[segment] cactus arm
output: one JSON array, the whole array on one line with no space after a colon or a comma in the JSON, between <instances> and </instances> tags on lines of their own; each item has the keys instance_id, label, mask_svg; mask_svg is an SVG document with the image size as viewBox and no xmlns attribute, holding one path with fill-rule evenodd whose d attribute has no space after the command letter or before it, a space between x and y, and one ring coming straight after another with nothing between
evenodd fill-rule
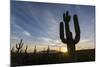
<instances>
[{"instance_id":1,"label":"cactus arm","mask_svg":"<svg viewBox=\"0 0 100 67\"><path fill-rule=\"evenodd\" d=\"M70 32L69 24L67 23L65 23L65 27L66 37L66 43L69 43L72 39L73 41L72 32Z\"/></svg>"},{"instance_id":2,"label":"cactus arm","mask_svg":"<svg viewBox=\"0 0 100 67\"><path fill-rule=\"evenodd\" d=\"M23 47L23 43L21 43L20 46L21 49Z\"/></svg>"},{"instance_id":3,"label":"cactus arm","mask_svg":"<svg viewBox=\"0 0 100 67\"><path fill-rule=\"evenodd\" d=\"M77 15L74 15L73 18L74 22L74 26L76 34L80 34L80 29L78 21L78 19Z\"/></svg>"},{"instance_id":4,"label":"cactus arm","mask_svg":"<svg viewBox=\"0 0 100 67\"><path fill-rule=\"evenodd\" d=\"M78 43L80 39L80 35L76 34L74 41L75 45L76 44Z\"/></svg>"},{"instance_id":5,"label":"cactus arm","mask_svg":"<svg viewBox=\"0 0 100 67\"><path fill-rule=\"evenodd\" d=\"M80 29L78 21L78 19L77 15L74 15L73 18L74 22L74 26L76 35L74 41L75 45L76 44L79 42L80 38Z\"/></svg>"},{"instance_id":6,"label":"cactus arm","mask_svg":"<svg viewBox=\"0 0 100 67\"><path fill-rule=\"evenodd\" d=\"M22 42L22 38L19 45L20 48L22 48L23 44Z\"/></svg>"},{"instance_id":7,"label":"cactus arm","mask_svg":"<svg viewBox=\"0 0 100 67\"><path fill-rule=\"evenodd\" d=\"M64 36L64 26L63 22L60 22L60 38L63 43L66 43L66 40Z\"/></svg>"},{"instance_id":8,"label":"cactus arm","mask_svg":"<svg viewBox=\"0 0 100 67\"><path fill-rule=\"evenodd\" d=\"M68 22L67 22L65 22L65 31L67 36L70 31L69 24Z\"/></svg>"},{"instance_id":9,"label":"cactus arm","mask_svg":"<svg viewBox=\"0 0 100 67\"><path fill-rule=\"evenodd\" d=\"M71 16L69 14L68 16L68 11L65 13L63 13L63 19L65 23L68 23L70 20Z\"/></svg>"},{"instance_id":10,"label":"cactus arm","mask_svg":"<svg viewBox=\"0 0 100 67\"><path fill-rule=\"evenodd\" d=\"M69 22L71 17L72 16L68 15L68 10L65 15L65 12L63 15L63 19L65 23L65 27L66 37L67 39L67 35L70 33Z\"/></svg>"},{"instance_id":11,"label":"cactus arm","mask_svg":"<svg viewBox=\"0 0 100 67\"><path fill-rule=\"evenodd\" d=\"M22 39L21 39L19 44L21 45L22 43Z\"/></svg>"},{"instance_id":12,"label":"cactus arm","mask_svg":"<svg viewBox=\"0 0 100 67\"><path fill-rule=\"evenodd\" d=\"M72 32L70 30L69 24L71 16L69 15L68 14L68 10L66 13L65 19L66 18L65 24L65 28L66 38L66 43L69 43L72 39L73 41Z\"/></svg>"},{"instance_id":13,"label":"cactus arm","mask_svg":"<svg viewBox=\"0 0 100 67\"><path fill-rule=\"evenodd\" d=\"M63 15L63 21L66 22L66 16L64 12Z\"/></svg>"},{"instance_id":14,"label":"cactus arm","mask_svg":"<svg viewBox=\"0 0 100 67\"><path fill-rule=\"evenodd\" d=\"M17 44L16 43L16 48L18 48Z\"/></svg>"}]
</instances>

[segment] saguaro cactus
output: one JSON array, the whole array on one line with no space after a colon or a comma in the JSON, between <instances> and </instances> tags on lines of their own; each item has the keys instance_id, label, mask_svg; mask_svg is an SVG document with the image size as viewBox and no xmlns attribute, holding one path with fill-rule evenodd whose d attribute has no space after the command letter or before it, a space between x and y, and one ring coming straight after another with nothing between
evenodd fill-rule
<instances>
[{"instance_id":1,"label":"saguaro cactus","mask_svg":"<svg viewBox=\"0 0 100 67\"><path fill-rule=\"evenodd\" d=\"M14 45L11 49L11 54L14 53Z\"/></svg>"},{"instance_id":2,"label":"saguaro cactus","mask_svg":"<svg viewBox=\"0 0 100 67\"><path fill-rule=\"evenodd\" d=\"M47 53L51 52L50 51L50 48L48 44Z\"/></svg>"},{"instance_id":3,"label":"saguaro cactus","mask_svg":"<svg viewBox=\"0 0 100 67\"><path fill-rule=\"evenodd\" d=\"M35 44L34 49L34 53L35 55L37 51L36 46Z\"/></svg>"},{"instance_id":4,"label":"saguaro cactus","mask_svg":"<svg viewBox=\"0 0 100 67\"><path fill-rule=\"evenodd\" d=\"M26 55L27 53L28 46L26 44L25 53Z\"/></svg>"},{"instance_id":5,"label":"saguaro cactus","mask_svg":"<svg viewBox=\"0 0 100 67\"><path fill-rule=\"evenodd\" d=\"M20 53L23 46L23 43L21 38L20 43L16 44L16 47L17 51L15 52Z\"/></svg>"},{"instance_id":6,"label":"saguaro cactus","mask_svg":"<svg viewBox=\"0 0 100 67\"><path fill-rule=\"evenodd\" d=\"M67 12L63 14L63 21L65 22L60 22L60 38L63 43L67 44L68 53L71 55L72 54L75 52L75 44L77 44L79 42L80 38L80 29L78 21L78 16L75 14L73 17L74 23L75 33L76 34L74 39L73 37L72 34L72 32L70 31L69 24L71 17L72 16L68 15L68 10Z\"/></svg>"}]
</instances>

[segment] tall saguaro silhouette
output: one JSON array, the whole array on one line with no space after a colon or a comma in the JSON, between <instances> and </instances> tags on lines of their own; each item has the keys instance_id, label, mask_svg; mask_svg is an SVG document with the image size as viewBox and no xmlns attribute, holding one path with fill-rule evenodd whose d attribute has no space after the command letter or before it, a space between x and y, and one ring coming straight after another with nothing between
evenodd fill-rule
<instances>
[{"instance_id":1,"label":"tall saguaro silhouette","mask_svg":"<svg viewBox=\"0 0 100 67\"><path fill-rule=\"evenodd\" d=\"M75 52L75 44L77 44L79 42L80 38L80 29L78 20L78 16L76 14L73 16L74 24L75 34L75 38L73 38L72 33L70 30L69 25L71 18L72 17L68 14L68 10L67 12L63 14L63 22L60 22L60 38L63 43L67 44L67 47L69 55L73 55Z\"/></svg>"}]
</instances>

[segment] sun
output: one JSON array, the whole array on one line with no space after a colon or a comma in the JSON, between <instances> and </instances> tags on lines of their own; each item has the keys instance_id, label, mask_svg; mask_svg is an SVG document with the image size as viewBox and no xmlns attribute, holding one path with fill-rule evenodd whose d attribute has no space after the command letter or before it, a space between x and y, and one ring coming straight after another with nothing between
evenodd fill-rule
<instances>
[{"instance_id":1,"label":"sun","mask_svg":"<svg viewBox=\"0 0 100 67\"><path fill-rule=\"evenodd\" d=\"M63 47L62 49L61 47L61 52L65 53L66 51L67 53L67 48Z\"/></svg>"}]
</instances>

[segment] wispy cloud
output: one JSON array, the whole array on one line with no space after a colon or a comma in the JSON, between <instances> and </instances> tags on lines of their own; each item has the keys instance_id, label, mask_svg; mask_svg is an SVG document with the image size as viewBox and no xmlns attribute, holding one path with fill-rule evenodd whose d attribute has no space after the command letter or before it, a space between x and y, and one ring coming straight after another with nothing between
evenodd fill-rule
<instances>
[{"instance_id":1,"label":"wispy cloud","mask_svg":"<svg viewBox=\"0 0 100 67\"><path fill-rule=\"evenodd\" d=\"M81 40L82 43L86 42L90 42L92 40L86 39Z\"/></svg>"},{"instance_id":2,"label":"wispy cloud","mask_svg":"<svg viewBox=\"0 0 100 67\"><path fill-rule=\"evenodd\" d=\"M15 31L12 31L11 35L14 35L12 38L17 40L20 39L23 35L25 37L27 36L27 37L31 37L31 33L24 29L21 26L17 25L16 23L12 24L12 26L16 27L14 29L15 29ZM15 34L17 34L15 35ZM16 36L16 35L18 35ZM20 37L20 38L19 38Z\"/></svg>"},{"instance_id":3,"label":"wispy cloud","mask_svg":"<svg viewBox=\"0 0 100 67\"><path fill-rule=\"evenodd\" d=\"M25 33L25 35L30 37L31 35L29 32L24 30L23 33L24 35Z\"/></svg>"}]
</instances>

